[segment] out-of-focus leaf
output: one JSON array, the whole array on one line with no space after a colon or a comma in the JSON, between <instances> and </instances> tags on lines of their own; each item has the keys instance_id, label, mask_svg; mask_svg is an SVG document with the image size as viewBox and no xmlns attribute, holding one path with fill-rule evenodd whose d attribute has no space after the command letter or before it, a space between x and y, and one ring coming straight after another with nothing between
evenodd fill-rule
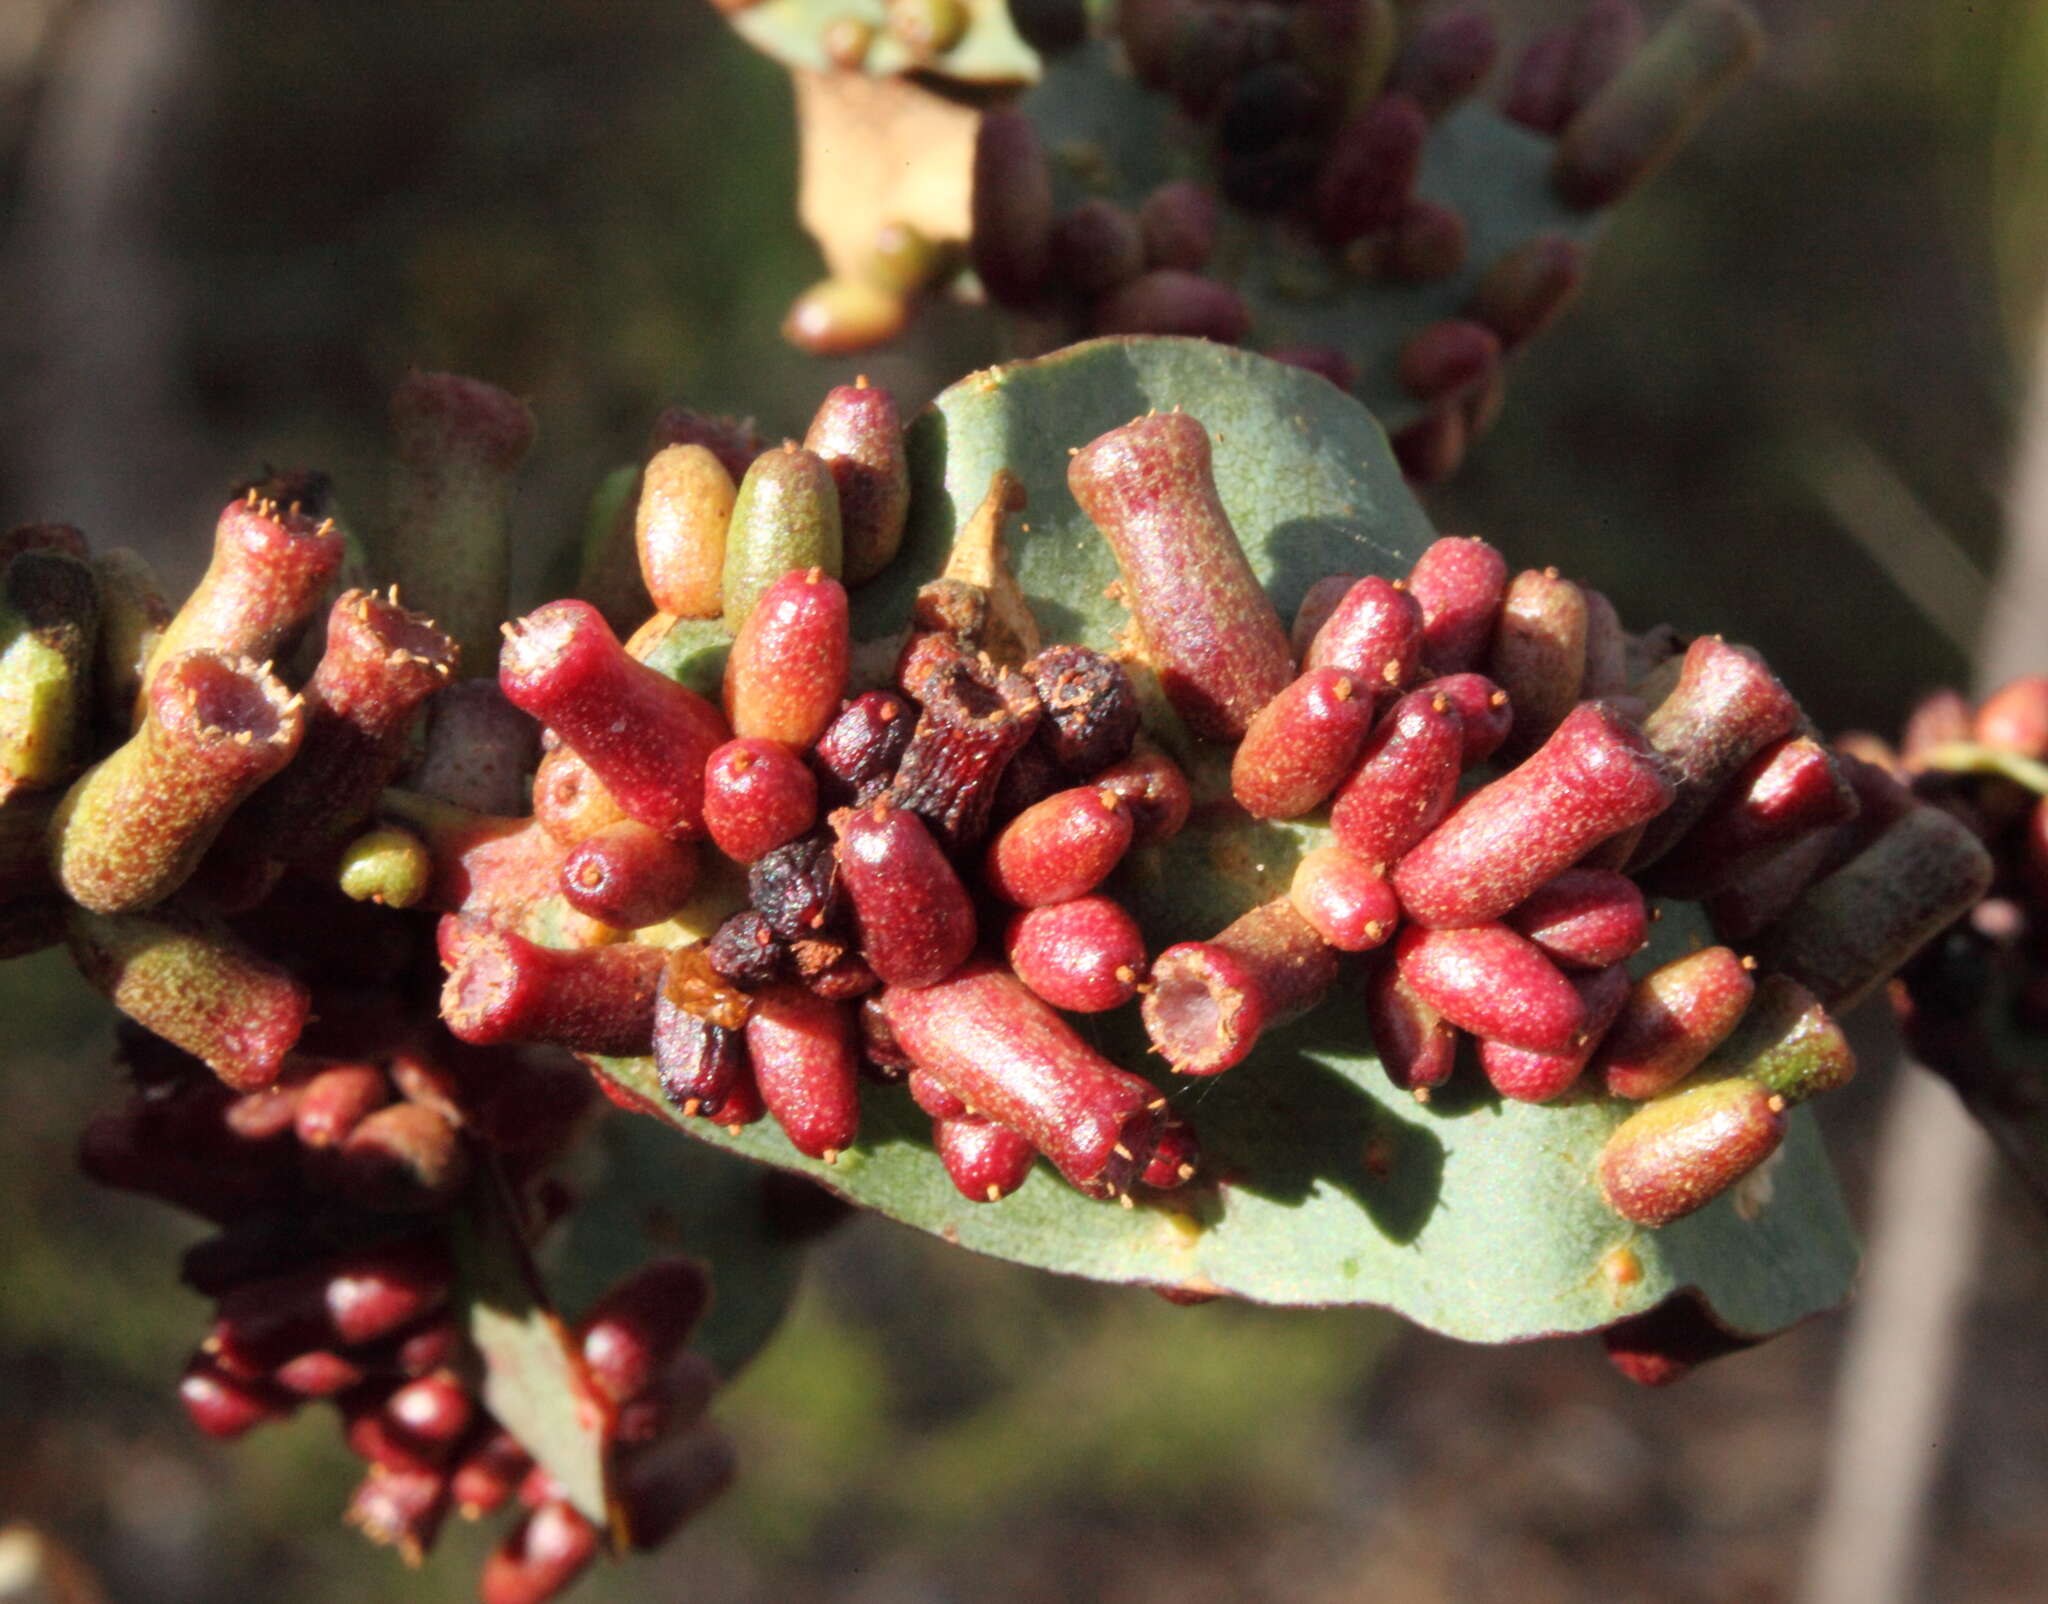
<instances>
[{"instance_id":1,"label":"out-of-focus leaf","mask_svg":"<svg viewBox=\"0 0 2048 1604\"><path fill-rule=\"evenodd\" d=\"M1559 235L1590 244L1605 214L1573 210L1557 200L1549 180L1553 143L1509 121L1489 105L1473 100L1451 112L1431 128L1416 193L1458 213L1468 231L1465 265L1444 279L1414 284L1354 274L1293 223L1224 206L1221 239L1209 275L1236 288L1246 299L1254 319L1245 343L1260 350L1310 344L1335 348L1353 363L1359 376L1353 392L1392 430L1425 410L1396 381L1398 355L1408 340L1433 323L1462 315L1483 273L1505 254L1541 235ZM1043 80L1021 100L1052 159L1056 203L1063 210L1097 195L1134 210L1157 186L1176 179L1205 177L1208 157L1191 142L1168 96L1145 89L1117 65L1108 46L1098 42L1050 60Z\"/></svg>"},{"instance_id":2,"label":"out-of-focus leaf","mask_svg":"<svg viewBox=\"0 0 2048 1604\"><path fill-rule=\"evenodd\" d=\"M921 69L966 84L1010 84L1034 81L1039 71L1039 57L1018 35L1010 19L1007 0L961 0L966 24L949 49L929 56L915 56L889 29L885 0L759 0L732 15L733 27L753 45L793 69L826 70L834 66L827 52L826 31L829 26L855 24L871 29L871 40L859 72L879 77Z\"/></svg>"}]
</instances>

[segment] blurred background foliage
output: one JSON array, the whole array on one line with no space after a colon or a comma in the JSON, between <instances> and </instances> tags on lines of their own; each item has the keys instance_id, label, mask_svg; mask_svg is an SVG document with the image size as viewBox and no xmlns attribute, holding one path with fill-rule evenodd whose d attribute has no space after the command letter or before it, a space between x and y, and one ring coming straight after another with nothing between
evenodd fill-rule
<instances>
[{"instance_id":1,"label":"blurred background foliage","mask_svg":"<svg viewBox=\"0 0 2048 1604\"><path fill-rule=\"evenodd\" d=\"M580 522L583 497L673 399L795 430L845 366L798 357L773 331L818 262L795 224L787 83L692 0L357 0L346 7L203 0L3 0L0 19L0 523L66 517L191 579L224 485L260 462L327 466L356 522L379 508L384 396L407 363L473 372L531 397L544 431L518 512L530 574ZM782 1338L722 1403L744 1457L739 1487L669 1550L596 1579L577 1597L626 1600L1330 1600L1717 1601L1792 1598L1816 1490L1840 1321L1821 1321L1655 1395L1614 1378L1589 1342L1482 1351L1395 1328L1370 1313L1288 1314L1220 1304L1191 1309L981 1262L877 1221L828 1240ZM2004 470L2048 271L2048 21L2030 0L1767 0L1774 55L1680 164L1621 214L1576 311L1518 367L1504 422L1432 508L1440 522L1600 584L1632 619L1725 630L1762 646L1827 728L1892 724L1915 691L1965 677L1965 645L1998 544ZM0 1517L28 1517L88 1557L117 1601L461 1599L474 1584L477 1534L456 1530L417 1578L337 1525L352 1471L324 1412L220 1451L184 1428L170 1386L204 1311L172 1279L186 1227L150 1203L86 1189L69 1162L77 1128L112 1095L104 1020L58 962L0 968ZM2047 1260L2040 1223L2004 1191L1986 1224L1963 1377L1935 1507L1928 1598L2035 1600L2048 1569ZM945 319L908 348L864 365L916 402L998 345ZM1852 1190L1862 1185L1881 1074L1826 1111ZM1551 8L1523 0L1502 9L1521 26Z\"/></svg>"}]
</instances>

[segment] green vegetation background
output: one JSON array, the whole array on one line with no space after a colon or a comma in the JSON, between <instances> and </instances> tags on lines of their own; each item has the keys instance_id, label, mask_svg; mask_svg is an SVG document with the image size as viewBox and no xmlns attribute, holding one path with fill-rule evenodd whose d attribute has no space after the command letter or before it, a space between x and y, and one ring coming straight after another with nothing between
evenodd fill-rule
<instances>
[{"instance_id":1,"label":"green vegetation background","mask_svg":"<svg viewBox=\"0 0 2048 1604\"><path fill-rule=\"evenodd\" d=\"M669 1551L586 1585L598 1600L1150 1600L1776 1599L1792 1586L1815 1485L1838 1322L1825 1320L1664 1395L1634 1392L1585 1344L1487 1352L1395 1330L1369 1314L1285 1314L1220 1304L1189 1309L988 1264L871 1221L831 1238L782 1338L720 1405L743 1450L741 1485ZM164 391L177 411L158 438L96 437L91 465L148 515L94 537L146 545L176 580L195 574L221 487L257 462L326 465L359 522L379 503L382 399L406 363L473 371L532 398L544 433L518 516L531 559L577 527L582 496L672 399L798 430L818 392L853 369L794 355L773 329L817 262L789 215L794 169L786 84L690 0L513 0L316 7L224 0L200 14L197 68L147 196L171 339ZM2041 262L2024 158L2047 77L2029 65L2026 0L1931 8L1904 0L1779 0L1773 63L1616 227L1578 310L1517 372L1508 416L1434 514L1607 588L1630 620L1722 629L1761 644L1827 727L1890 722L1916 689L1961 677L1964 661L1873 555L1938 529L1981 574L1993 558L2010 430ZM54 961L0 967L0 1517L28 1516L85 1554L117 1599L182 1604L290 1596L310 1604L470 1597L480 1542L464 1529L414 1578L335 1523L353 1472L322 1412L217 1450L184 1427L169 1389L205 1311L172 1277L189 1228L155 1205L86 1189L68 1156L83 1118L117 1094L99 1011ZM1956 1438L1972 1443L1942 1482L1931 1597L2017 1600L2048 1567L2043 1233L2009 1194L1993 1222ZM34 4L56 18L0 75L0 269L18 271L38 247L37 148L87 5ZM0 334L0 523L78 515L40 500L61 479L37 453L35 329ZM914 400L932 393L972 346L890 356L864 366ZM1876 1087L1826 1111L1852 1184L1860 1180ZM1968 612L1968 585L1947 583L1927 603Z\"/></svg>"}]
</instances>

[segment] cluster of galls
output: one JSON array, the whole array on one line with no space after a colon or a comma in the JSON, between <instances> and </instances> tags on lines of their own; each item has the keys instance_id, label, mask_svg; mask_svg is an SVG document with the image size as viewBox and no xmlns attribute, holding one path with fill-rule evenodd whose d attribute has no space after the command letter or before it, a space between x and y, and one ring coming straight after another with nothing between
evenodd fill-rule
<instances>
[{"instance_id":1,"label":"cluster of galls","mask_svg":"<svg viewBox=\"0 0 2048 1604\"><path fill-rule=\"evenodd\" d=\"M1287 896L1252 911L1211 940L1173 945L1156 957L1142 1013L1153 1043L1182 1073L1213 1074L1244 1060L1265 1028L1313 1007L1340 978L1339 953L1383 950L1362 976L1375 1048L1393 1081L1423 1097L1453 1074L1460 1037L1474 1039L1480 1070L1501 1097L1546 1103L1583 1084L1648 1104L1615 1130L1598 1165L1604 1196L1628 1220L1655 1227L1701 1207L1777 1149L1787 1106L1847 1080L1854 1058L1827 1010L1851 1005L1983 891L1989 865L1971 833L1856 760L1830 752L1756 653L1709 636L1686 643L1666 628L1629 636L1601 594L1542 569L1515 574L1483 540L1447 538L1431 546L1404 581L1334 575L1306 593L1290 639L1246 564L1210 480L1207 435L1192 418L1151 415L1101 438L1073 459L1073 492L1115 550L1145 658L1196 735L1238 742L1230 777L1235 802L1257 818L1297 818L1326 807L1334 843L1302 858ZM1700 901L1723 945L1705 946L1632 980L1625 963L1644 946L1654 916L1645 896ZM1462 782L1496 757L1514 763L1471 789Z\"/></svg>"},{"instance_id":2,"label":"cluster of galls","mask_svg":"<svg viewBox=\"0 0 2048 1604\"><path fill-rule=\"evenodd\" d=\"M758 856L748 872L749 908L724 922L708 944L709 965L730 984L758 989L786 976L828 1002L858 998L856 1067L883 1081L907 1079L954 1185L973 1201L994 1201L1019 1187L1042 1151L1071 1182L1098 1196L1123 1196L1133 1182L1172 1187L1193 1175L1191 1143L1177 1139L1162 1158L1154 1125L1177 1130L1153 1089L1085 1050L1051 1010L1097 1014L1130 1001L1145 975L1145 940L1130 912L1098 889L1134 844L1170 835L1187 816L1186 780L1163 754L1133 755L1139 712L1129 677L1115 661L1081 646L1054 646L1005 671L980 652L981 623L960 620L967 585L942 579L920 597L920 623L897 671L901 690L864 692L827 726L810 754L829 824ZM665 1003L653 1043L664 1086L686 1112L727 1118L737 1046L729 1032ZM796 1096L748 1023L746 1035L762 1096L802 1151L828 1159L851 1142L859 1115L850 1074L834 1074L834 1097ZM1022 1040L1038 1041L1046 1056L1017 1077L1002 1062ZM969 965L986 919L1009 963ZM978 1042L961 1035L970 1023L990 1033Z\"/></svg>"},{"instance_id":3,"label":"cluster of galls","mask_svg":"<svg viewBox=\"0 0 2048 1604\"><path fill-rule=\"evenodd\" d=\"M2044 909L2048 909L2048 738L2048 677L2026 674L2004 685L1975 707L1954 690L1932 693L1916 707L1895 745L1867 733L1842 739L1921 799L1951 814L1984 842L1996 871L1988 894L1904 967L1892 994L1909 1043L1922 1060L1950 1080L2001 1139L2032 1123L2039 1107L2038 1074L2022 1040L2048 1030L2048 964L2044 964ZM2038 1172L2023 1149L2020 1168L2038 1183Z\"/></svg>"},{"instance_id":4,"label":"cluster of galls","mask_svg":"<svg viewBox=\"0 0 2048 1604\"><path fill-rule=\"evenodd\" d=\"M1359 969L1377 1052L1394 1082L1424 1098L1451 1075L1465 1040L1499 1096L1543 1102L1588 1088L1647 1101L1607 1143L1597 1180L1622 1216L1654 1227L1703 1205L1776 1148L1787 1104L1842 1082L1854 1065L1828 1012L1860 997L1983 892L1990 864L1974 833L1870 764L1826 749L1756 654L1712 638L1627 634L1602 596L1544 569L1515 574L1482 540L1440 540L1402 581L1333 575L1307 593L1289 636L1218 500L1206 431L1186 415L1147 415L1074 451L1068 485L1113 550L1134 629L1126 651L1044 643L1005 557L1021 487L1001 472L884 657L854 643L848 592L897 557L911 497L900 418L888 393L861 383L829 393L802 444L765 450L744 425L672 413L588 560L585 586L622 626L655 605L623 643L598 605L561 600L505 626L497 681L450 685L456 641L391 595L346 589L300 656L297 640L341 577L345 545L306 477L260 485L224 510L207 576L173 615L129 556L91 556L68 528L17 531L0 554L0 951L68 942L84 974L164 1046L130 1046L139 1092L87 1142L93 1172L221 1223L186 1272L221 1308L184 1395L208 1429L232 1431L324 1394L376 1469L355 1506L366 1529L422 1550L448 1507L488 1507L491 1474L528 1507L486 1578L489 1599L545 1598L595 1550L598 1533L501 1435L475 1391L478 1359L448 1320L450 1215L503 1176L539 1217L541 1165L567 1141L588 1086L537 1051L651 1058L673 1110L735 1126L772 1114L798 1151L828 1160L858 1140L864 1081L907 1081L954 1185L976 1202L1013 1192L1041 1156L1081 1192L1123 1202L1198 1174L1196 1137L1153 1083L1103 1058L1065 1017L1137 1004L1154 1046L1184 1075L1221 1073ZM567 1355L617 1469L627 1535L657 1540L724 1480L724 1444L700 1424L707 1374L678 1353L702 1300L693 1272L666 1265L630 1282L579 1327ZM422 376L402 391L401 497L419 591L482 635L475 552L497 550L523 409L484 387ZM1173 709L1154 731L1206 776L1230 745L1229 794L1201 797L1205 826L1328 813L1330 843L1304 856L1287 895L1155 956L1118 893L1126 858L1181 831L1195 802L1187 773L1138 727L1158 697ZM1645 897L1700 899L1721 941L1631 978L1654 912ZM598 1085L634 1104L611 1065Z\"/></svg>"},{"instance_id":5,"label":"cluster of galls","mask_svg":"<svg viewBox=\"0 0 2048 1604\"><path fill-rule=\"evenodd\" d=\"M1128 911L1096 891L1132 845L1174 832L1187 817L1187 781L1165 756L1139 747L1137 693L1122 665L1084 646L1043 646L1002 560L1002 523L1022 505L1014 480L1001 474L941 576L919 593L911 631L879 688L848 697L855 655L846 585L886 567L901 540L909 494L900 425L887 392L862 383L829 394L803 445L759 452L735 481L704 445L670 445L647 467L632 518L641 577L658 611L623 642L590 603L558 600L507 626L499 684L508 701L539 719L552 746L534 777L532 819L484 819L387 797L386 828L410 828L430 866L425 903L442 909L443 1019L469 1043L546 1042L594 1055L651 1056L674 1111L736 1127L772 1114L800 1152L830 1162L858 1139L862 1079L908 1080L955 1185L978 1203L1013 1192L1040 1155L1091 1195L1127 1197L1133 1185L1176 1186L1193 1174L1194 1146L1155 1088L1089 1049L1059 1011L1098 1012L1132 999L1144 976L1145 941ZM695 452L686 488L671 453ZM994 935L1004 958L976 953Z\"/></svg>"},{"instance_id":6,"label":"cluster of galls","mask_svg":"<svg viewBox=\"0 0 2048 1604\"><path fill-rule=\"evenodd\" d=\"M401 770L438 789L489 784L493 752L477 735L472 688L448 684L459 653L448 633L388 595L346 583L353 560L319 475L284 474L239 492L221 513L206 575L174 611L134 552L96 552L68 525L19 528L0 547L0 958L67 943L81 972L126 1015L123 1054L135 1092L87 1130L81 1160L96 1180L172 1202L221 1228L186 1256L185 1280L219 1307L180 1388L191 1417L207 1433L230 1437L316 1397L334 1401L351 1445L372 1464L350 1518L413 1558L425 1552L451 1508L479 1516L517 1497L525 1509L486 1567L482 1596L496 1604L549 1598L592 1558L602 1535L481 1403L482 1364L452 1298L454 1219L488 1194L538 1228L564 1201L542 1175L593 1101L587 1076L561 1053L466 1048L437 1023L432 922L393 911L421 894L416 862L368 827ZM656 1542L727 1480L729 1449L701 1419L713 1378L681 1348L705 1301L700 1271L664 1264L623 1285L584 1321L564 1359L618 1473L620 1534ZM401 502L457 518L493 498L492 431L471 426L523 408L467 381L419 375L400 390ZM430 706L444 711L423 751L418 726Z\"/></svg>"},{"instance_id":7,"label":"cluster of galls","mask_svg":"<svg viewBox=\"0 0 2048 1604\"><path fill-rule=\"evenodd\" d=\"M1362 288L1436 285L1468 271L1469 223L1454 207L1417 189L1434 128L1493 79L1501 50L1494 20L1482 6L1462 6L1427 18L1382 0L1121 0L1108 26L1126 70L1172 106L1171 137L1196 154L1199 175L1133 194L1108 152L1056 141L1038 127L1031 97L983 115L974 156L969 260L990 298L1031 320L1048 346L1091 334L1172 334L1246 343L1354 388L1362 355L1338 308ZM1617 203L1680 148L1713 100L1751 65L1760 49L1757 24L1734 0L1696 0L1648 44L1633 0L1594 0L1576 21L1537 34L1510 67L1500 109L1508 120L1554 144L1548 187L1562 205L1587 214ZM1500 410L1506 358L1557 319L1582 282L1586 247L1565 232L1536 234L1481 265L1463 308L1410 332L1388 374L1424 413L1393 436L1405 472L1422 483L1446 477ZM820 355L864 348L901 331L911 296L955 271L954 255L895 222L883 228L860 278L828 280L798 300L784 331ZM1081 0L1012 5L1019 30L1058 70L1091 32ZM1062 209L1062 187L1087 197Z\"/></svg>"},{"instance_id":8,"label":"cluster of galls","mask_svg":"<svg viewBox=\"0 0 2048 1604\"><path fill-rule=\"evenodd\" d=\"M130 1032L124 1056L135 1087L127 1106L94 1120L81 1146L84 1168L100 1182L170 1201L220 1228L185 1253L183 1282L215 1303L215 1314L178 1387L188 1417L207 1436L228 1440L322 1400L333 1406L347 1446L369 1466L346 1511L351 1523L416 1564L429 1552L451 1513L476 1521L511 1507L517 1512L480 1576L484 1604L539 1604L569 1584L609 1540L485 1406L477 1361L450 1297L457 1269L448 1226L483 1152L518 1189L559 1210L564 1196L534 1182L575 1131L592 1092L585 1074L558 1055L481 1051L423 1035L394 1045L394 1009L367 1028L365 1019L317 1030L269 1086L238 1093L156 1038ZM650 1262L610 1291L572 1331L577 1407L608 1445L618 1521L634 1545L655 1546L725 1487L733 1471L730 1443L703 1418L719 1378L707 1361L683 1348L709 1297L704 1271L689 1259Z\"/></svg>"},{"instance_id":9,"label":"cluster of galls","mask_svg":"<svg viewBox=\"0 0 2048 1604\"><path fill-rule=\"evenodd\" d=\"M899 542L908 489L893 411L882 391L856 386L828 396L807 446L762 452L728 493L677 503L651 468L637 513L641 567L659 610L624 646L588 604L558 601L508 628L500 684L557 742L535 781L536 819L443 837L434 874L465 866L442 936L445 1019L469 1042L544 1040L593 1054L652 1055L673 1109L735 1127L772 1114L800 1152L829 1162L858 1139L863 1081L906 1078L958 1190L993 1202L1021 1185L1038 1155L1087 1194L1121 1199L1194 1176L1196 1138L1150 1083L1105 1060L1060 1016L1140 1003L1150 1040L1181 1075L1213 1075L1246 1060L1263 1032L1321 1002L1357 952L1378 1054L1396 1083L1424 1098L1451 1075L1464 1040L1498 1095L1544 1103L1586 1086L1647 1103L1608 1143L1598 1179L1618 1213L1654 1227L1700 1207L1776 1150L1788 1105L1847 1080L1854 1061L1832 1018L1982 891L1983 855L1967 831L1822 744L1757 654L1715 638L1626 634L1606 598L1544 569L1515 575L1483 540L1440 540L1404 580L1335 575L1308 591L1290 636L1249 566L1214 488L1207 432L1187 415L1149 415L1076 450L1068 484L1113 551L1136 630L1124 662L1078 645L1046 645L1003 560L1002 527L1022 498L1000 473L871 690L856 685L847 593L830 570L877 572ZM1179 830L1192 804L1187 775L1142 739L1137 678L1156 685L1195 740L1235 744L1231 800L1254 819L1328 814L1332 843L1304 856L1289 890L1207 940L1174 942L1154 957L1116 889L1126 855ZM1631 978L1655 915L1648 898L1700 900L1722 940ZM684 909L703 838L748 872L746 895ZM694 596L663 586L662 574L719 574ZM682 663L722 705L640 659ZM1886 892L1910 861L1915 896Z\"/></svg>"}]
</instances>

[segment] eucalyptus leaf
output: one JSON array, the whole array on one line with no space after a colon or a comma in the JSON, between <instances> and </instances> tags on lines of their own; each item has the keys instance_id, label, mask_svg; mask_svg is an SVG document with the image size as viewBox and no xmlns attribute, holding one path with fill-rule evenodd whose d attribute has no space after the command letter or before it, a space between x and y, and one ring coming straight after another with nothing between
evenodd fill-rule
<instances>
[{"instance_id":1,"label":"eucalyptus leaf","mask_svg":"<svg viewBox=\"0 0 2048 1604\"><path fill-rule=\"evenodd\" d=\"M617 1526L605 1426L611 1411L595 1397L564 1324L546 1294L529 1253L510 1188L494 1164L484 1168L454 1220L457 1313L484 1363L482 1401L558 1483L568 1501L604 1530Z\"/></svg>"},{"instance_id":2,"label":"eucalyptus leaf","mask_svg":"<svg viewBox=\"0 0 2048 1604\"><path fill-rule=\"evenodd\" d=\"M608 1288L651 1258L681 1253L702 1260L712 1276L712 1304L690 1342L729 1378L737 1374L774 1333L796 1291L803 1262L802 1244L779 1230L763 1196L769 1172L708 1146L676 1143L670 1134L648 1119L610 1119L601 1123L584 1171L575 1176L580 1201L559 1232L543 1244L539 1254L550 1286L564 1308L581 1315Z\"/></svg>"},{"instance_id":3,"label":"eucalyptus leaf","mask_svg":"<svg viewBox=\"0 0 2048 1604\"><path fill-rule=\"evenodd\" d=\"M913 502L903 547L891 569L853 594L854 629L861 640L886 640L902 633L917 588L940 569L956 532L980 503L997 468L1007 468L1021 479L1030 501L1008 535L1013 568L1038 617L1044 638L1111 647L1128 624L1128 613L1109 593L1118 576L1112 553L1066 489L1069 453L1148 410L1186 409L1211 433L1217 485L1249 557L1285 620L1310 584L1332 571L1401 573L1434 535L1427 518L1405 485L1374 419L1320 378L1244 351L1199 340L1127 337L1088 341L1042 358L984 370L949 387L908 431Z\"/></svg>"},{"instance_id":4,"label":"eucalyptus leaf","mask_svg":"<svg viewBox=\"0 0 2048 1604\"><path fill-rule=\"evenodd\" d=\"M1604 1206L1592 1177L1598 1149L1628 1108L1590 1095L1542 1108L1494 1099L1470 1067L1426 1106L1390 1087L1373 1054L1353 968L1327 1003L1294 1026L1271 1033L1248 1060L1218 1079L1169 1084L1130 1010L1078 1022L1105 1053L1160 1083L1201 1133L1204 1181L1125 1210L1081 1197L1042 1165L1018 1193L994 1205L963 1201L935 1159L927 1122L900 1090L867 1093L860 1141L831 1167L798 1156L771 1120L732 1133L681 1117L664 1102L649 1060L599 1060L601 1070L703 1140L814 1177L853 1202L993 1256L1088 1277L1295 1305L1378 1304L1452 1336L1494 1342L1599 1328L1691 1288L1735 1334L1765 1335L1844 1298L1855 1268L1854 1240L1811 1120L1802 1110L1767 1177L1655 1233L1627 1225ZM1067 452L1148 409L1184 408L1211 430L1221 499L1284 618L1313 579L1340 570L1400 575L1432 535L1369 413L1320 379L1242 351L1185 340L1103 340L972 376L943 393L909 433L914 512L898 566L856 595L856 633L879 644L899 636L917 583L934 572L998 466L1019 475L1031 501L1010 535L1014 566L1049 638L1114 646L1129 620L1111 592L1115 563L1065 489ZM1328 836L1317 820L1259 827L1225 804L1226 755L1167 731L1197 781L1195 824L1127 864L1111 888L1138 912L1153 947L1205 934L1284 887L1295 859ZM1674 911L1649 962L1698 934Z\"/></svg>"}]
</instances>

